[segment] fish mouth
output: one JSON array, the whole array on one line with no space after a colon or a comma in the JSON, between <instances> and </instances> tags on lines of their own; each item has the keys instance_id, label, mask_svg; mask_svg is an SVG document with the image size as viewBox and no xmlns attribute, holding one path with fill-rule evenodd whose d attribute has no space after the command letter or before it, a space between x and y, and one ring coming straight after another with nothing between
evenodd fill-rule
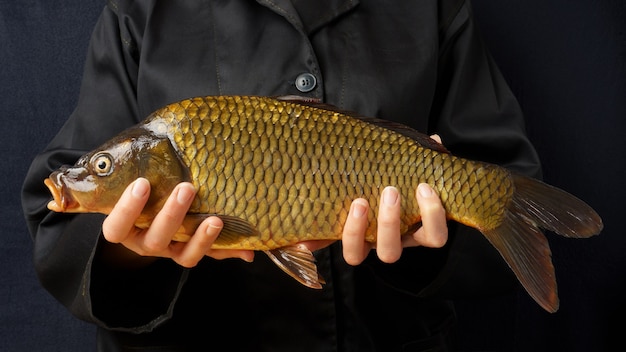
<instances>
[{"instance_id":1,"label":"fish mouth","mask_svg":"<svg viewBox=\"0 0 626 352\"><path fill-rule=\"evenodd\" d=\"M63 175L62 173L57 171L52 173L48 178L44 180L44 183L47 187L52 195L53 199L47 205L48 209L57 212L66 212L72 209L77 207L77 202L73 198L70 193L66 191L65 185L62 179Z\"/></svg>"}]
</instances>

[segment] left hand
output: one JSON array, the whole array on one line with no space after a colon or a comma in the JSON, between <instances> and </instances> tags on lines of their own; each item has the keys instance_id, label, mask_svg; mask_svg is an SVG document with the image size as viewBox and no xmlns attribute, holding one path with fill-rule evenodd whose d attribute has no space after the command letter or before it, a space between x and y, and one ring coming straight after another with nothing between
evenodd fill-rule
<instances>
[{"instance_id":1,"label":"left hand","mask_svg":"<svg viewBox=\"0 0 626 352\"><path fill-rule=\"evenodd\" d=\"M393 187L388 187L382 191L378 216L377 243L373 244L365 241L365 232L368 226L367 214L369 210L369 203L364 199L360 198L353 201L342 234L343 256L348 264L357 265L363 262L371 250L375 249L380 260L386 263L393 263L399 259L405 247L423 246L434 248L439 248L445 245L448 239L448 233L446 213L440 199L432 188L427 184L419 184L416 193L416 197L420 211L422 226L412 234L407 234L403 236L400 232L401 199L398 190ZM312 251L329 245L332 241L310 241L301 243ZM441 144L441 138L435 134L430 137Z\"/></svg>"},{"instance_id":2,"label":"left hand","mask_svg":"<svg viewBox=\"0 0 626 352\"><path fill-rule=\"evenodd\" d=\"M375 249L380 260L386 263L396 262L400 257L404 247L422 246L436 248L444 246L448 239L448 232L446 214L440 199L435 192L429 185L424 183L419 185L416 192L416 197L420 211L422 225L415 233L402 235L400 231L400 223L401 201L398 190L394 187L386 187L382 192L378 216L377 243L372 243L365 241L365 233L368 226L368 217L369 205L366 199L360 198L353 201L342 233L343 257L348 264L357 265L363 262L371 250ZM335 241L307 241L300 243L312 251L324 248Z\"/></svg>"},{"instance_id":3,"label":"left hand","mask_svg":"<svg viewBox=\"0 0 626 352\"><path fill-rule=\"evenodd\" d=\"M382 192L378 218L377 243L373 244L365 241L364 233L368 225L367 217L368 203L363 198L353 201L342 235L343 253L345 261L352 265L358 265L366 258L370 250L375 248L379 259L386 263L396 262L400 257L404 247L422 246L436 248L440 248L447 242L448 236L446 214L440 199L428 184L420 184L417 189L416 196L422 220L422 225L416 232L402 236L400 232L400 222L401 200L398 191L393 187L388 187Z\"/></svg>"}]
</instances>

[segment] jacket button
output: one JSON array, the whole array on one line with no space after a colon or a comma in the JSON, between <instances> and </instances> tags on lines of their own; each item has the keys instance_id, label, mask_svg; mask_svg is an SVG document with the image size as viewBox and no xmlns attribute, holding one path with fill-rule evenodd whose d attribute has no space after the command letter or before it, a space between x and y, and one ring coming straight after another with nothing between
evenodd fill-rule
<instances>
[{"instance_id":1,"label":"jacket button","mask_svg":"<svg viewBox=\"0 0 626 352\"><path fill-rule=\"evenodd\" d=\"M309 73L302 73L296 78L295 83L296 88L301 92L305 93L308 92L312 91L315 87L317 82L315 77L313 74Z\"/></svg>"}]
</instances>

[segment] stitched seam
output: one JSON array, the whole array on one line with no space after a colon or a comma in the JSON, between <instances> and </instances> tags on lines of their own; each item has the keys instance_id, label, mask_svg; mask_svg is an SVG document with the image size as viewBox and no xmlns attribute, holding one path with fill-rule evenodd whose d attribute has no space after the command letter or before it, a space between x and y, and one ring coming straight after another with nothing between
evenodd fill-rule
<instances>
[{"instance_id":1,"label":"stitched seam","mask_svg":"<svg viewBox=\"0 0 626 352\"><path fill-rule=\"evenodd\" d=\"M211 24L213 44L214 51L215 71L217 86L219 95L222 95L222 89L220 69L219 62L218 54L218 50L214 50L218 47L217 44L217 31L214 18L214 13L213 9L212 2L209 2L209 8L211 20Z\"/></svg>"},{"instance_id":2,"label":"stitched seam","mask_svg":"<svg viewBox=\"0 0 626 352\"><path fill-rule=\"evenodd\" d=\"M439 30L444 31L448 29L448 28L454 20L458 15L460 10L465 4L466 0L462 0L457 3L453 11L451 11L451 15L442 23L441 22Z\"/></svg>"},{"instance_id":3,"label":"stitched seam","mask_svg":"<svg viewBox=\"0 0 626 352\"><path fill-rule=\"evenodd\" d=\"M108 2L109 7L116 13L118 12L119 8L119 7L116 1L110 0Z\"/></svg>"},{"instance_id":4,"label":"stitched seam","mask_svg":"<svg viewBox=\"0 0 626 352\"><path fill-rule=\"evenodd\" d=\"M281 14L285 17L293 24L302 30L303 30L299 24L300 23L299 18L296 18L283 8L278 5L274 2L270 0L266 0L268 4L269 4L273 7Z\"/></svg>"}]
</instances>

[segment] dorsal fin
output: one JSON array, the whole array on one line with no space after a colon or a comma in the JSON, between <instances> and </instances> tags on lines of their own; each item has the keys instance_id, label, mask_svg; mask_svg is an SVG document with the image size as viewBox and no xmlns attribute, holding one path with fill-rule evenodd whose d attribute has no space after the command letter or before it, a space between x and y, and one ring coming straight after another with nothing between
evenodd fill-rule
<instances>
[{"instance_id":1,"label":"dorsal fin","mask_svg":"<svg viewBox=\"0 0 626 352\"><path fill-rule=\"evenodd\" d=\"M378 118L362 116L355 112L342 109L330 104L324 103L319 99L294 95L275 97L276 100L288 102L301 105L325 110L339 113L350 117L355 118L373 125L379 126L385 128L403 135L414 140L424 147L437 151L437 152L450 154L450 152L440 143L436 141L429 136L403 124Z\"/></svg>"}]
</instances>

